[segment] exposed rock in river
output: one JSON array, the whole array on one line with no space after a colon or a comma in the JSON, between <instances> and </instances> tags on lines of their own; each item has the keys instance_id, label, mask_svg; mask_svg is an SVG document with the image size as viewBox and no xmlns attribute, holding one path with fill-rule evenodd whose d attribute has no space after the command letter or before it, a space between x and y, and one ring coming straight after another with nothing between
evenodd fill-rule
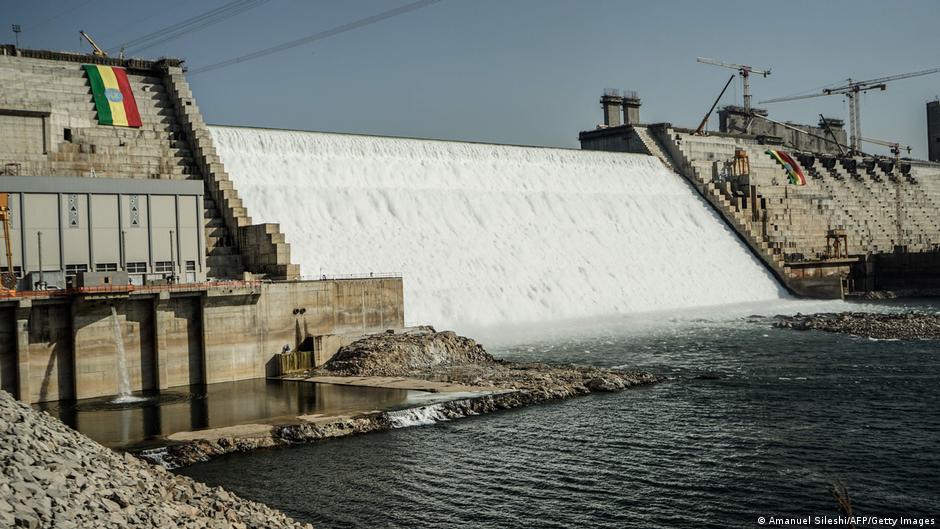
<instances>
[{"instance_id":1,"label":"exposed rock in river","mask_svg":"<svg viewBox=\"0 0 940 529\"><path fill-rule=\"evenodd\" d=\"M368 336L343 347L323 366L323 370L335 375L352 376L405 376L419 370L442 366L450 366L493 363L495 359L473 340L450 331L437 332L431 327L423 326L400 333L387 333Z\"/></svg>"},{"instance_id":2,"label":"exposed rock in river","mask_svg":"<svg viewBox=\"0 0 940 529\"><path fill-rule=\"evenodd\" d=\"M794 316L779 315L775 317L774 327L799 330L819 330L879 339L940 339L940 314L914 311L899 313L869 313L859 312L821 313L805 315L799 313Z\"/></svg>"},{"instance_id":3,"label":"exposed rock in river","mask_svg":"<svg viewBox=\"0 0 940 529\"><path fill-rule=\"evenodd\" d=\"M431 327L421 327L414 331L371 335L343 347L318 372L331 375L356 376L403 376L436 380L476 387L518 390L547 395L557 394L563 397L599 391L617 391L633 385L656 381L655 377L647 373L618 371L586 366L507 362L495 359L473 340L448 331L436 332Z\"/></svg>"},{"instance_id":4,"label":"exposed rock in river","mask_svg":"<svg viewBox=\"0 0 940 529\"><path fill-rule=\"evenodd\" d=\"M320 418L273 426L263 435L240 437L227 436L198 439L168 447L157 453L143 454L170 466L183 466L227 453L300 443L453 419L597 392L619 391L632 386L657 382L659 378L649 373L621 371L585 366L508 362L495 359L473 340L448 332L436 332L429 327L416 332L379 334L362 339L345 347L320 370L310 375L370 377L403 377L451 383L463 390L451 400L404 410L370 412L348 417Z\"/></svg>"},{"instance_id":5,"label":"exposed rock in river","mask_svg":"<svg viewBox=\"0 0 940 529\"><path fill-rule=\"evenodd\" d=\"M294 521L282 513L259 503L242 499L221 488L212 488L188 478L171 474L162 467L152 465L128 454L119 454L93 441L46 414L37 412L17 401L8 392L0 391L0 527L114 528L246 528L250 527L291 528L311 527Z\"/></svg>"}]
</instances>

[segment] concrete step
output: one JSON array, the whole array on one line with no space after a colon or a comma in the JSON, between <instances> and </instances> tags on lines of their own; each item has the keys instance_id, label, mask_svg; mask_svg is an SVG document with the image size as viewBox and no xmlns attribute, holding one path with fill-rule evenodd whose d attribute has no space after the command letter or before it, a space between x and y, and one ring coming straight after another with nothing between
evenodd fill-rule
<instances>
[{"instance_id":1,"label":"concrete step","mask_svg":"<svg viewBox=\"0 0 940 529\"><path fill-rule=\"evenodd\" d=\"M207 245L207 256L210 257L226 256L239 255L239 251L237 247L229 246L217 246L211 247Z\"/></svg>"}]
</instances>

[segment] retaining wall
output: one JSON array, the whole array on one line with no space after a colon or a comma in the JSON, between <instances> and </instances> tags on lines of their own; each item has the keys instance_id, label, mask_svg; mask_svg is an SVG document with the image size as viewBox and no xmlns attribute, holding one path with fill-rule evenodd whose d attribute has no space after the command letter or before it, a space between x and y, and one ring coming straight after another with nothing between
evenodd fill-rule
<instances>
[{"instance_id":1,"label":"retaining wall","mask_svg":"<svg viewBox=\"0 0 940 529\"><path fill-rule=\"evenodd\" d=\"M131 390L137 391L260 378L269 375L282 349L312 348L320 364L331 356L339 346L363 334L404 327L402 280L398 278L368 279L281 282L212 287L200 291L115 294L77 294L73 296L42 299L12 299L0 302L0 386L29 403L76 398L80 399L117 394L119 383L112 305L115 310L124 347Z\"/></svg>"}]
</instances>

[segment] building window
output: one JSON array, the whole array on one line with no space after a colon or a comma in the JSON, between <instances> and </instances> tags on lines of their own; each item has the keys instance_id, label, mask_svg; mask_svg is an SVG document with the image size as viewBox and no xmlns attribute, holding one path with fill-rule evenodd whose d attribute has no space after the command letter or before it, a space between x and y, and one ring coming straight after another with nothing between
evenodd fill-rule
<instances>
[{"instance_id":1,"label":"building window","mask_svg":"<svg viewBox=\"0 0 940 529\"><path fill-rule=\"evenodd\" d=\"M14 275L18 278L23 278L23 274L22 267L20 266L15 266L14 265L13 270Z\"/></svg>"},{"instance_id":2,"label":"building window","mask_svg":"<svg viewBox=\"0 0 940 529\"><path fill-rule=\"evenodd\" d=\"M186 271L193 272L197 271L196 270L196 262L192 260L189 260L185 262L186 267Z\"/></svg>"},{"instance_id":3,"label":"building window","mask_svg":"<svg viewBox=\"0 0 940 529\"><path fill-rule=\"evenodd\" d=\"M64 141L68 142L72 142L72 132L70 128L64 128L63 133L63 137Z\"/></svg>"},{"instance_id":4,"label":"building window","mask_svg":"<svg viewBox=\"0 0 940 529\"><path fill-rule=\"evenodd\" d=\"M158 273L165 272L173 272L173 261L156 261L154 271Z\"/></svg>"},{"instance_id":5,"label":"building window","mask_svg":"<svg viewBox=\"0 0 940 529\"><path fill-rule=\"evenodd\" d=\"M96 272L116 272L118 268L116 263L98 263L95 268Z\"/></svg>"},{"instance_id":6,"label":"building window","mask_svg":"<svg viewBox=\"0 0 940 529\"><path fill-rule=\"evenodd\" d=\"M126 271L129 273L146 273L147 269L147 266L145 262L127 262L126 265Z\"/></svg>"},{"instance_id":7,"label":"building window","mask_svg":"<svg viewBox=\"0 0 940 529\"><path fill-rule=\"evenodd\" d=\"M67 264L65 269L67 277L72 276L76 276L80 273L89 271L87 264Z\"/></svg>"}]
</instances>

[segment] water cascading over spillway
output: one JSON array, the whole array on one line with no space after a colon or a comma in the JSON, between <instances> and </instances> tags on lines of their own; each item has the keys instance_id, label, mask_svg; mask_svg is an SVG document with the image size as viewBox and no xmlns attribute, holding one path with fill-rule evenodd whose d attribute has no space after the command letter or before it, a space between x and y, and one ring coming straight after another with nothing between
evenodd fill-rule
<instances>
[{"instance_id":1,"label":"water cascading over spillway","mask_svg":"<svg viewBox=\"0 0 940 529\"><path fill-rule=\"evenodd\" d=\"M111 320L113 337L115 341L117 370L118 378L118 393L116 398L110 402L119 404L137 402L145 399L133 396L130 382L125 348L116 309L112 304L111 309Z\"/></svg>"},{"instance_id":2,"label":"water cascading over spillway","mask_svg":"<svg viewBox=\"0 0 940 529\"><path fill-rule=\"evenodd\" d=\"M230 127L211 127L218 150L254 222L278 222L291 246L292 258L309 278L326 274L400 272L404 275L406 321L453 328L541 321L697 307L773 299L784 295L776 282L692 189L653 157L628 154Z\"/></svg>"}]
</instances>

